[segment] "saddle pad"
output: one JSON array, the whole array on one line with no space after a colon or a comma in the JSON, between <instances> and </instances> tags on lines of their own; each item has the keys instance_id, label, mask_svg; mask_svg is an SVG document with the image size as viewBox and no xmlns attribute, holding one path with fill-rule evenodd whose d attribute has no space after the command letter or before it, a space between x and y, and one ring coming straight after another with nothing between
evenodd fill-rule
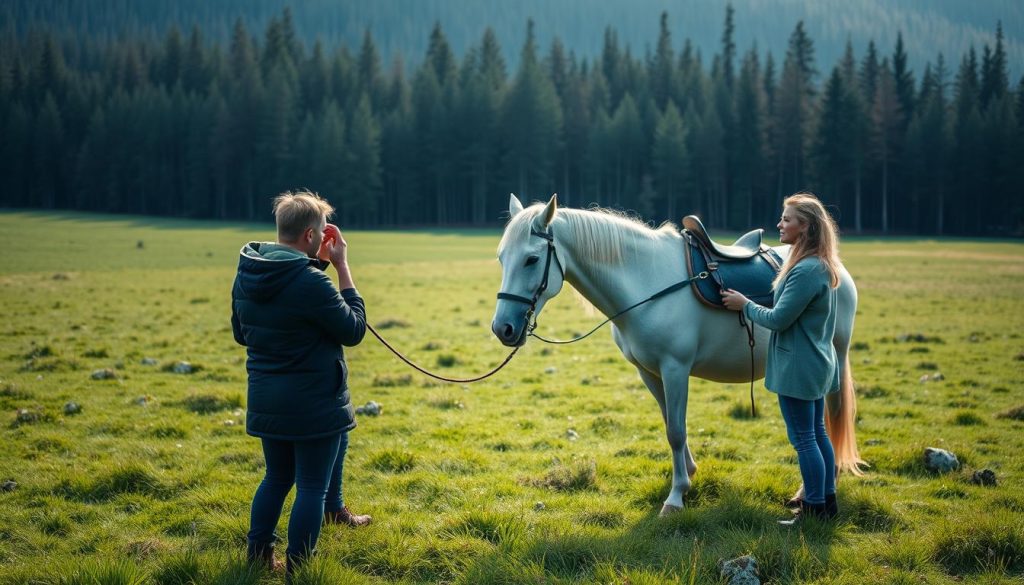
<instances>
[{"instance_id":1,"label":"saddle pad","mask_svg":"<svg viewBox=\"0 0 1024 585\"><path fill-rule=\"evenodd\" d=\"M759 253L748 259L737 260L715 257L711 257L711 262L717 262L717 268L711 269L708 265L709 257L690 236L686 233L687 263L690 274L698 274L706 270L711 277L695 280L695 286L691 287L698 299L705 304L717 308L725 308L722 302L720 292L723 287L738 291L757 304L767 307L772 307L774 303L774 292L771 284L781 267L783 259L773 250L764 246Z\"/></svg>"}]
</instances>

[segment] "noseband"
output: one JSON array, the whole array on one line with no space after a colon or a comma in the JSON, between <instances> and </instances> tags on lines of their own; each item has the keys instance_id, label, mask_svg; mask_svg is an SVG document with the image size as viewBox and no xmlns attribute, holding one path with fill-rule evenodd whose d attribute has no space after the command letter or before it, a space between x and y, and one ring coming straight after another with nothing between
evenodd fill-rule
<instances>
[{"instance_id":1,"label":"noseband","mask_svg":"<svg viewBox=\"0 0 1024 585\"><path fill-rule=\"evenodd\" d=\"M537 325L535 317L536 305L540 297L548 288L551 263L553 257L563 280L565 276L564 269L558 259L553 237L553 231L550 227L547 232L540 232L531 227L530 236L537 236L547 241L547 251L542 280L531 298L504 292L498 292L496 297L500 300L508 300L528 305L529 309L526 314L526 322L522 332L516 342L520 342L535 329Z\"/></svg>"}]
</instances>

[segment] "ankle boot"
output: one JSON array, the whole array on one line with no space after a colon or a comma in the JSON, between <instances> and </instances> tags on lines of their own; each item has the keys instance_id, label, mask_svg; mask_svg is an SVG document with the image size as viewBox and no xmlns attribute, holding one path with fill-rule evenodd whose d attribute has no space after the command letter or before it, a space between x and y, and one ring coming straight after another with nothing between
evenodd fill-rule
<instances>
[{"instance_id":1,"label":"ankle boot","mask_svg":"<svg viewBox=\"0 0 1024 585\"><path fill-rule=\"evenodd\" d=\"M281 562L274 558L274 542L262 543L249 541L247 548L247 559L250 564L255 566L259 566L269 571L276 571L280 570L282 566Z\"/></svg>"},{"instance_id":2,"label":"ankle boot","mask_svg":"<svg viewBox=\"0 0 1024 585\"><path fill-rule=\"evenodd\" d=\"M839 507L838 509L837 497L835 493L831 494L826 494L825 499L825 517L828 519L833 519L838 515Z\"/></svg>"},{"instance_id":3,"label":"ankle boot","mask_svg":"<svg viewBox=\"0 0 1024 585\"><path fill-rule=\"evenodd\" d=\"M784 526L796 526L805 522L808 517L813 517L819 519L828 519L826 507L826 504L810 504L801 500L799 509L795 511L793 519L779 520L778 523Z\"/></svg>"},{"instance_id":4,"label":"ankle boot","mask_svg":"<svg viewBox=\"0 0 1024 585\"><path fill-rule=\"evenodd\" d=\"M359 527L369 525L372 521L371 515L359 515L351 513L344 505L340 511L325 511L324 516L324 522L327 524L342 524L354 527Z\"/></svg>"}]
</instances>

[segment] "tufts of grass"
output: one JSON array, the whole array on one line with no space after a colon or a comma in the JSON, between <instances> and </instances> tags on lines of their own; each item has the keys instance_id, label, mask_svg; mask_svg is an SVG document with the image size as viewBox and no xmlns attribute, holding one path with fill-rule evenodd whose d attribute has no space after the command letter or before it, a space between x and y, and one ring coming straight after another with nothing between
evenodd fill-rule
<instances>
[{"instance_id":1,"label":"tufts of grass","mask_svg":"<svg viewBox=\"0 0 1024 585\"><path fill-rule=\"evenodd\" d=\"M451 354L443 354L438 356L436 362L438 367L448 368L457 365L461 363L459 359L455 356Z\"/></svg>"},{"instance_id":2,"label":"tufts of grass","mask_svg":"<svg viewBox=\"0 0 1024 585\"><path fill-rule=\"evenodd\" d=\"M147 435L159 439L183 439L187 437L187 431L179 426L167 424L163 424L154 427L147 432Z\"/></svg>"},{"instance_id":3,"label":"tufts of grass","mask_svg":"<svg viewBox=\"0 0 1024 585\"><path fill-rule=\"evenodd\" d=\"M982 417L975 413L967 410L962 410L954 414L954 415L951 419L952 424L960 426L983 426L987 424L985 420Z\"/></svg>"},{"instance_id":4,"label":"tufts of grass","mask_svg":"<svg viewBox=\"0 0 1024 585\"><path fill-rule=\"evenodd\" d=\"M606 541L592 536L575 534L559 534L557 538L547 538L538 540L527 553L527 558L540 563L549 574L568 580L581 580L589 574L594 566L600 561L608 559L611 555Z\"/></svg>"},{"instance_id":5,"label":"tufts of grass","mask_svg":"<svg viewBox=\"0 0 1024 585\"><path fill-rule=\"evenodd\" d=\"M1006 418L1019 421L1024 421L1024 404L1022 404L1009 409L1003 412L998 415L999 418Z\"/></svg>"},{"instance_id":6,"label":"tufts of grass","mask_svg":"<svg viewBox=\"0 0 1024 585\"><path fill-rule=\"evenodd\" d=\"M590 426L593 432L600 437L605 438L622 430L623 426L619 421L607 416L599 416L593 420Z\"/></svg>"},{"instance_id":7,"label":"tufts of grass","mask_svg":"<svg viewBox=\"0 0 1024 585\"><path fill-rule=\"evenodd\" d=\"M592 526L598 526L604 528L619 528L625 524L625 516L620 510L586 510L579 515L579 520L582 524Z\"/></svg>"},{"instance_id":8,"label":"tufts of grass","mask_svg":"<svg viewBox=\"0 0 1024 585\"><path fill-rule=\"evenodd\" d=\"M382 374L376 374L372 382L372 387L402 387L411 385L413 380L411 374L392 375Z\"/></svg>"},{"instance_id":9,"label":"tufts of grass","mask_svg":"<svg viewBox=\"0 0 1024 585\"><path fill-rule=\"evenodd\" d=\"M203 415L230 409L241 408L243 403L241 395L237 394L230 394L226 396L220 396L213 394L192 394L184 399L181 403L185 409L198 414Z\"/></svg>"},{"instance_id":10,"label":"tufts of grass","mask_svg":"<svg viewBox=\"0 0 1024 585\"><path fill-rule=\"evenodd\" d=\"M869 399L884 398L890 395L890 391L882 386L867 386L863 388L857 388L858 394L863 397Z\"/></svg>"},{"instance_id":11,"label":"tufts of grass","mask_svg":"<svg viewBox=\"0 0 1024 585\"><path fill-rule=\"evenodd\" d=\"M739 420L752 420L761 418L763 415L763 408L759 409L755 412L752 412L750 403L742 399L740 399L732 404L727 413L731 418Z\"/></svg>"},{"instance_id":12,"label":"tufts of grass","mask_svg":"<svg viewBox=\"0 0 1024 585\"><path fill-rule=\"evenodd\" d=\"M413 453L402 450L392 450L394 449L380 452L372 456L369 463L372 468L389 473L403 473L412 470L416 464L416 457Z\"/></svg>"},{"instance_id":13,"label":"tufts of grass","mask_svg":"<svg viewBox=\"0 0 1024 585\"><path fill-rule=\"evenodd\" d=\"M878 490L857 488L853 489L839 489L840 520L850 522L861 530L868 532L884 532L902 525L902 520L888 499Z\"/></svg>"},{"instance_id":14,"label":"tufts of grass","mask_svg":"<svg viewBox=\"0 0 1024 585\"><path fill-rule=\"evenodd\" d=\"M192 585L205 582L206 578L203 562L196 550L190 547L184 551L167 557L160 562L154 571L153 580L162 585Z\"/></svg>"},{"instance_id":15,"label":"tufts of grass","mask_svg":"<svg viewBox=\"0 0 1024 585\"><path fill-rule=\"evenodd\" d=\"M405 329L410 327L409 323L403 320L394 318L388 318L381 321L376 325L376 329L380 330L397 329Z\"/></svg>"},{"instance_id":16,"label":"tufts of grass","mask_svg":"<svg viewBox=\"0 0 1024 585\"><path fill-rule=\"evenodd\" d=\"M52 581L55 585L144 585L149 583L149 576L145 571L132 562L122 559L107 559L99 558L79 559L75 557L64 557L63 564L53 567L54 575Z\"/></svg>"},{"instance_id":17,"label":"tufts of grass","mask_svg":"<svg viewBox=\"0 0 1024 585\"><path fill-rule=\"evenodd\" d=\"M428 405L439 410L461 410L466 408L465 404L457 398L453 397L447 397L443 398L439 398L428 401Z\"/></svg>"},{"instance_id":18,"label":"tufts of grass","mask_svg":"<svg viewBox=\"0 0 1024 585\"><path fill-rule=\"evenodd\" d=\"M372 582L368 577L357 572L321 555L318 555L303 563L292 576L290 581L291 585L324 585L347 584L355 585Z\"/></svg>"},{"instance_id":19,"label":"tufts of grass","mask_svg":"<svg viewBox=\"0 0 1024 585\"><path fill-rule=\"evenodd\" d=\"M875 559L895 569L918 573L926 571L931 561L931 548L926 540L919 535L913 535L905 533L899 533L882 543L880 550L874 555Z\"/></svg>"},{"instance_id":20,"label":"tufts of grass","mask_svg":"<svg viewBox=\"0 0 1024 585\"><path fill-rule=\"evenodd\" d=\"M572 492L597 489L597 472L595 460L577 461L566 464L556 459L549 470L540 478L529 479L524 482L528 485L557 491Z\"/></svg>"},{"instance_id":21,"label":"tufts of grass","mask_svg":"<svg viewBox=\"0 0 1024 585\"><path fill-rule=\"evenodd\" d=\"M449 534L462 534L489 542L496 545L501 545L506 549L514 548L523 541L526 533L526 527L520 516L507 513L484 510L475 510L464 514L449 525L448 530Z\"/></svg>"},{"instance_id":22,"label":"tufts of grass","mask_svg":"<svg viewBox=\"0 0 1024 585\"><path fill-rule=\"evenodd\" d=\"M54 490L56 494L70 500L85 502L104 502L109 501L122 494L134 494L158 496L166 492L166 488L150 467L136 462L130 462L114 465L108 470L89 478L80 475L62 480Z\"/></svg>"},{"instance_id":23,"label":"tufts of grass","mask_svg":"<svg viewBox=\"0 0 1024 585\"><path fill-rule=\"evenodd\" d=\"M991 570L1014 572L1024 569L1024 526L1019 521L1019 517L1004 512L976 515L957 521L952 519L941 525L933 539L932 559L939 563L951 574L961 575Z\"/></svg>"}]
</instances>

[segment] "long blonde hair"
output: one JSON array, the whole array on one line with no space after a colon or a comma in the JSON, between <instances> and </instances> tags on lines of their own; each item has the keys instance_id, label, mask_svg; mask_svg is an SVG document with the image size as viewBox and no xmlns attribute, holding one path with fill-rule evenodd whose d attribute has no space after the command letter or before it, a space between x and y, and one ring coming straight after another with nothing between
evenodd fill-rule
<instances>
[{"instance_id":1,"label":"long blonde hair","mask_svg":"<svg viewBox=\"0 0 1024 585\"><path fill-rule=\"evenodd\" d=\"M834 220L816 196L809 192L798 192L785 199L782 207L791 207L796 219L801 224L808 227L793 245L789 255L773 283L773 289L784 281L788 273L799 261L811 256L817 256L829 273L831 287L836 288L839 284L840 261L838 250L838 228Z\"/></svg>"}]
</instances>

